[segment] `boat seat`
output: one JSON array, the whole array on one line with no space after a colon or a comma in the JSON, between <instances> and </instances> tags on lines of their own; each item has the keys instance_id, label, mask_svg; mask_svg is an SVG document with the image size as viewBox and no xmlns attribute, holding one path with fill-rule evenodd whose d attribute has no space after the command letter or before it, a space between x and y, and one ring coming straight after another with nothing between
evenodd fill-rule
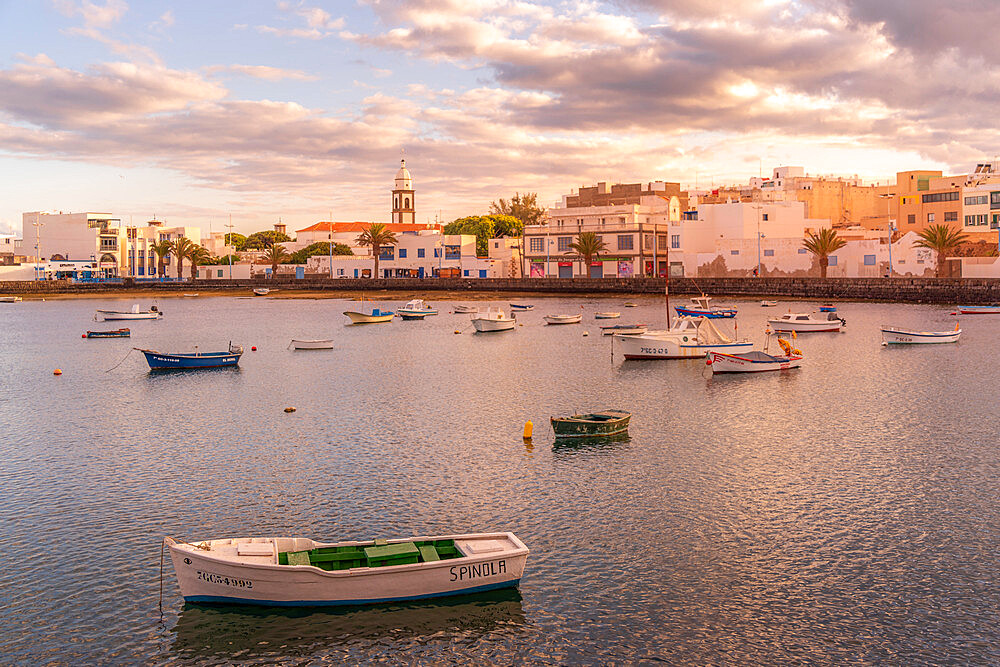
<instances>
[{"instance_id":1,"label":"boat seat","mask_svg":"<svg viewBox=\"0 0 1000 667\"><path fill-rule=\"evenodd\" d=\"M274 546L270 543L246 543L245 542L237 544L237 554L240 556L273 556L274 552Z\"/></svg>"},{"instance_id":2,"label":"boat seat","mask_svg":"<svg viewBox=\"0 0 1000 667\"><path fill-rule=\"evenodd\" d=\"M287 555L288 565L311 565L310 556L308 551L300 551L298 552L289 552Z\"/></svg>"},{"instance_id":3,"label":"boat seat","mask_svg":"<svg viewBox=\"0 0 1000 667\"><path fill-rule=\"evenodd\" d=\"M440 560L437 550L432 544L419 547L421 561L426 562L436 561Z\"/></svg>"},{"instance_id":4,"label":"boat seat","mask_svg":"<svg viewBox=\"0 0 1000 667\"><path fill-rule=\"evenodd\" d=\"M386 546L388 543L387 539L375 539L374 541L374 545L377 546Z\"/></svg>"}]
</instances>

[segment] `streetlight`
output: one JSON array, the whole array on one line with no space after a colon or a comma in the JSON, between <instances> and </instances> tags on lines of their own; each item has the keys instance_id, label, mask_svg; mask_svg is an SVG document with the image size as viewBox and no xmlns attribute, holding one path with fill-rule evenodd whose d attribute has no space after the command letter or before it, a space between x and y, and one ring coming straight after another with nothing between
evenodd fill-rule
<instances>
[{"instance_id":1,"label":"streetlight","mask_svg":"<svg viewBox=\"0 0 1000 667\"><path fill-rule=\"evenodd\" d=\"M879 197L885 199L887 203L887 225L889 233L888 253L889 259L889 270L888 274L890 277L893 273L892 251L893 233L895 230L891 217L891 202L894 196L892 193L880 194Z\"/></svg>"},{"instance_id":2,"label":"streetlight","mask_svg":"<svg viewBox=\"0 0 1000 667\"><path fill-rule=\"evenodd\" d=\"M333 249L332 237L333 225L332 212L331 210L329 215L330 221L330 227L328 236L329 242L329 276L332 280L333 276L333 263L332 265Z\"/></svg>"},{"instance_id":3,"label":"streetlight","mask_svg":"<svg viewBox=\"0 0 1000 667\"><path fill-rule=\"evenodd\" d=\"M36 241L35 248L36 252L35 281L39 281L39 266L40 254L39 250L40 242L40 228L46 224L39 221L39 213L36 211L36 221L31 224L35 227L36 235Z\"/></svg>"},{"instance_id":4,"label":"streetlight","mask_svg":"<svg viewBox=\"0 0 1000 667\"><path fill-rule=\"evenodd\" d=\"M761 248L761 239L766 237L766 235L762 233L758 232L758 267L757 274L758 272L758 277L762 277Z\"/></svg>"},{"instance_id":5,"label":"streetlight","mask_svg":"<svg viewBox=\"0 0 1000 667\"><path fill-rule=\"evenodd\" d=\"M224 243L225 246L232 244L235 251L235 246L233 238L233 234L232 230L234 226L232 223L231 212L229 215L229 223L225 227L229 229L229 238L224 240L224 241L228 240L228 243ZM229 261L229 279L232 280L232 253L227 250L227 253Z\"/></svg>"}]
</instances>

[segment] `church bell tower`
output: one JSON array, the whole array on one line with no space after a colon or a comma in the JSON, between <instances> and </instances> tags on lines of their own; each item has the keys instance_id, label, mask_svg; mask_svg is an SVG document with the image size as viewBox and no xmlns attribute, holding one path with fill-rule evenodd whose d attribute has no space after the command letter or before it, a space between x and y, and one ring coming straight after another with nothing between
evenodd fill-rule
<instances>
[{"instance_id":1,"label":"church bell tower","mask_svg":"<svg viewBox=\"0 0 1000 667\"><path fill-rule=\"evenodd\" d=\"M411 175L405 164L405 159L402 159L400 168L395 176L395 186L392 192L393 203L392 210L392 223L415 224L415 201Z\"/></svg>"}]
</instances>

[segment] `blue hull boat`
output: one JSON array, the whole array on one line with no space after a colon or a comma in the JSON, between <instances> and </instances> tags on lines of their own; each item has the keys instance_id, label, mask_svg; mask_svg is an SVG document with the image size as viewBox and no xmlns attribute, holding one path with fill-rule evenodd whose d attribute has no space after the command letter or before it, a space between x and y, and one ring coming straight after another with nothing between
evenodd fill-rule
<instances>
[{"instance_id":1,"label":"blue hull boat","mask_svg":"<svg viewBox=\"0 0 1000 667\"><path fill-rule=\"evenodd\" d=\"M237 366L243 351L243 347L230 345L229 351L223 352L189 353L175 354L135 348L144 354L151 370L191 370Z\"/></svg>"},{"instance_id":2,"label":"blue hull boat","mask_svg":"<svg viewBox=\"0 0 1000 667\"><path fill-rule=\"evenodd\" d=\"M737 314L737 310L728 308L719 308L703 309L684 307L674 307L679 316L704 317L711 319L734 318Z\"/></svg>"}]
</instances>

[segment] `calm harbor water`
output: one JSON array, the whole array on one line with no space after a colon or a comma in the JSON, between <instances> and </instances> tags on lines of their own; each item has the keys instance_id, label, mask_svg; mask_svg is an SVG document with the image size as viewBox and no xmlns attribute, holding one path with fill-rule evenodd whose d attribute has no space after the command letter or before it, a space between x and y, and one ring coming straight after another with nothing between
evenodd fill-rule
<instances>
[{"instance_id":1,"label":"calm harbor water","mask_svg":"<svg viewBox=\"0 0 1000 667\"><path fill-rule=\"evenodd\" d=\"M800 335L806 367L782 374L709 378L702 360L631 362L611 358L610 339L599 336L594 311L622 310L622 321L663 322L662 298L641 298L637 309L620 307L625 298L589 299L532 298L538 307L513 334L473 335L466 315L443 314L421 321L346 328L347 300L162 298L163 321L129 323L133 339L81 340L83 330L116 327L92 322L95 307L130 307L132 300L73 300L0 304L0 533L4 565L0 570L0 662L18 664L308 664L314 662L670 663L994 663L1000 661L1000 518L996 402L991 393L1000 365L995 349L1000 317L962 317L963 337L958 345L881 348L879 324L949 330L956 320L945 306L841 303L846 333ZM168 560L164 569L162 617L158 610L161 537L195 539L255 534L350 539L512 529L532 550L520 591L399 605L330 610L184 606ZM553 445L548 416L605 407L634 412L629 438L601 444ZM248 347L239 369L152 375L132 345L166 351L223 349L230 339ZM765 316L817 305L791 301L770 309L738 299L740 333L761 342ZM335 338L332 351L288 351L292 338ZM582 312L584 325L542 327L542 314ZM527 419L536 423L533 446L520 440Z\"/></svg>"}]
</instances>

